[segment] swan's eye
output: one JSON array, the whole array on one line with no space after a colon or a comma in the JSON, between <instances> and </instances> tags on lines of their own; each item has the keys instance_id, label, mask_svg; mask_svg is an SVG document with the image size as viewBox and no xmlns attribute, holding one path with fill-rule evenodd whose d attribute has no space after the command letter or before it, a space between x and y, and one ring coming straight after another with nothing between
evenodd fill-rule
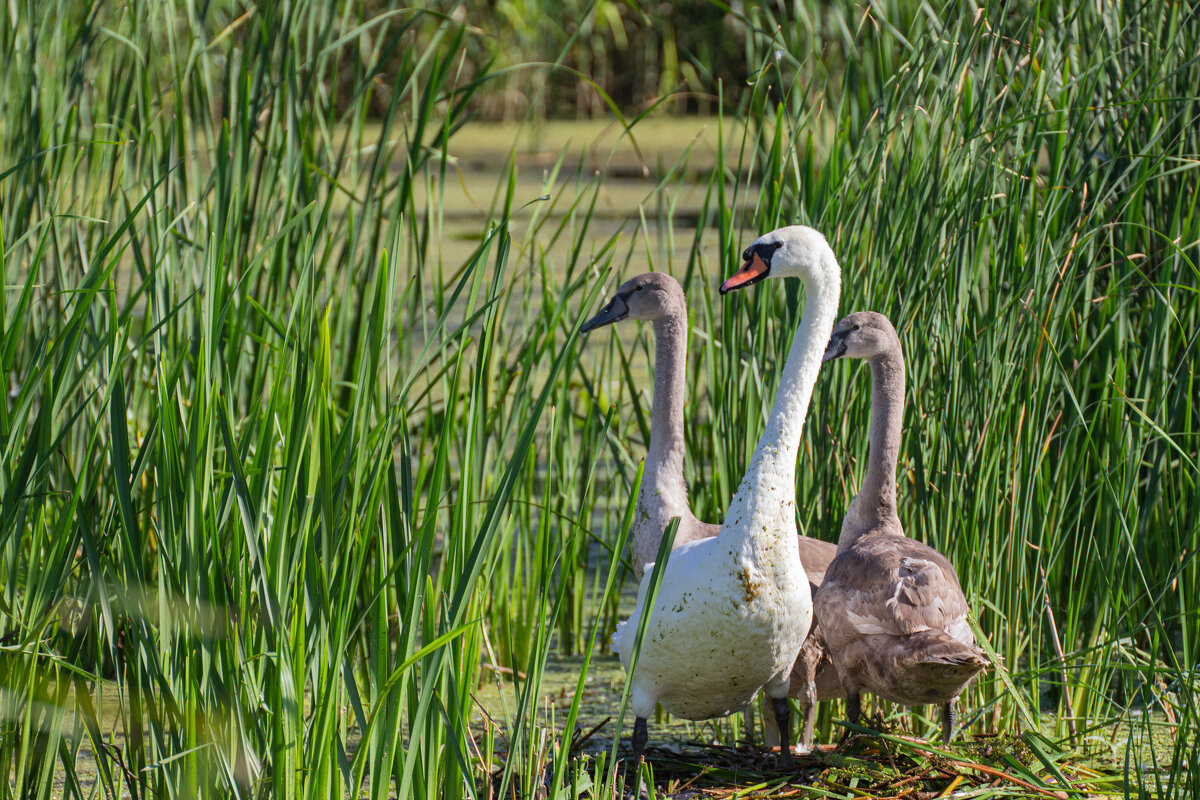
<instances>
[{"instance_id":1,"label":"swan's eye","mask_svg":"<svg viewBox=\"0 0 1200 800\"><path fill-rule=\"evenodd\" d=\"M641 291L645 289L646 288L645 284L641 284L636 287L636 291Z\"/></svg>"},{"instance_id":2,"label":"swan's eye","mask_svg":"<svg viewBox=\"0 0 1200 800\"><path fill-rule=\"evenodd\" d=\"M783 242L776 242L772 244L773 250L777 250L783 246Z\"/></svg>"}]
</instances>

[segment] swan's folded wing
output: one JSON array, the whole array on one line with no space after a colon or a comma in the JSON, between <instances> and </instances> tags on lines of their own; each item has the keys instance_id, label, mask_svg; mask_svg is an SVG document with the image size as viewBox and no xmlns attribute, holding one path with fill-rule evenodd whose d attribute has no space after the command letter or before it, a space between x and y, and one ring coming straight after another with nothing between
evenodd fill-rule
<instances>
[{"instance_id":1,"label":"swan's folded wing","mask_svg":"<svg viewBox=\"0 0 1200 800\"><path fill-rule=\"evenodd\" d=\"M629 621L619 621L610 638L610 645L611 651L619 655L621 652L622 640Z\"/></svg>"},{"instance_id":2,"label":"swan's folded wing","mask_svg":"<svg viewBox=\"0 0 1200 800\"><path fill-rule=\"evenodd\" d=\"M632 649L632 639L636 634L653 570L656 562L650 562L645 565L645 571L639 585L638 593L634 611L625 621L619 623L611 638L613 650L622 656L623 664L627 659L629 653Z\"/></svg>"},{"instance_id":3,"label":"swan's folded wing","mask_svg":"<svg viewBox=\"0 0 1200 800\"><path fill-rule=\"evenodd\" d=\"M860 635L882 634L903 636L930 630L943 630L960 640L959 629L970 630L965 625L967 606L958 582L948 562L933 550L929 554L880 560L850 557L840 560L827 576L822 592L828 589L841 601L845 621ZM881 562L891 561L890 568L884 566Z\"/></svg>"},{"instance_id":4,"label":"swan's folded wing","mask_svg":"<svg viewBox=\"0 0 1200 800\"><path fill-rule=\"evenodd\" d=\"M829 565L838 552L836 544L804 536L798 536L798 543L800 559L809 580L813 585L818 586L822 584Z\"/></svg>"},{"instance_id":5,"label":"swan's folded wing","mask_svg":"<svg viewBox=\"0 0 1200 800\"><path fill-rule=\"evenodd\" d=\"M968 608L960 586L949 563L939 555L931 553L930 557L901 557L894 578L895 592L886 605L901 632L907 634L928 630L941 630L949 632L963 623L967 615Z\"/></svg>"}]
</instances>

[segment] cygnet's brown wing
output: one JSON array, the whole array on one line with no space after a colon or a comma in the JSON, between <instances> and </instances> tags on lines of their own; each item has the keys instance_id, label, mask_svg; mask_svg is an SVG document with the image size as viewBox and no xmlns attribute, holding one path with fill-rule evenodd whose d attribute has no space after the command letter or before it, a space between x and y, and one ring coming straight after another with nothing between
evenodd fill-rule
<instances>
[{"instance_id":1,"label":"cygnet's brown wing","mask_svg":"<svg viewBox=\"0 0 1200 800\"><path fill-rule=\"evenodd\" d=\"M943 630L951 632L965 621L969 609L953 568L945 558L929 548L924 548L929 552L919 555L907 555L900 559L897 570L895 597L887 602L901 629L906 633L928 630Z\"/></svg>"},{"instance_id":2,"label":"cygnet's brown wing","mask_svg":"<svg viewBox=\"0 0 1200 800\"><path fill-rule=\"evenodd\" d=\"M837 547L834 543L799 535L798 542L800 559L810 582L814 586L820 586L824 580L825 574L829 565L837 553Z\"/></svg>"},{"instance_id":3,"label":"cygnet's brown wing","mask_svg":"<svg viewBox=\"0 0 1200 800\"><path fill-rule=\"evenodd\" d=\"M886 634L904 636L930 630L944 631L965 644L974 643L966 619L968 607L954 570L947 560L931 548L906 537L880 535L865 537L833 562L826 574L822 602L844 610L834 616L844 635Z\"/></svg>"}]
</instances>

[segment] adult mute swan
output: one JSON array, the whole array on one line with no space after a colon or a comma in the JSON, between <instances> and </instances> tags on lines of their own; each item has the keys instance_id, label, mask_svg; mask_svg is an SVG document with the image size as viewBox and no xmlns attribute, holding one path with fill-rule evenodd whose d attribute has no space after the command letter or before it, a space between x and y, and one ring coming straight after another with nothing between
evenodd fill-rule
<instances>
[{"instance_id":1,"label":"adult mute swan","mask_svg":"<svg viewBox=\"0 0 1200 800\"><path fill-rule=\"evenodd\" d=\"M721 525L700 521L692 514L683 469L685 449L684 416L687 352L687 306L682 287L668 274L651 272L638 275L622 284L609 302L580 328L585 333L626 319L652 321L655 338L654 388L650 427L650 442L631 535L632 566L636 579L640 582L646 564L654 562L665 527L674 516L681 519L674 538L674 547L699 539L716 536ZM837 549L834 543L802 536L798 538L800 559L811 583L818 585Z\"/></svg>"},{"instance_id":2,"label":"adult mute swan","mask_svg":"<svg viewBox=\"0 0 1200 800\"><path fill-rule=\"evenodd\" d=\"M583 333L628 319L652 322L655 338L654 389L650 426L650 442L631 533L631 548L634 576L640 582L646 565L655 559L663 534L673 516L680 520L673 543L676 548L688 542L718 535L720 525L699 521L691 511L683 469L685 449L684 420L688 324L686 298L680 284L668 274L651 272L638 275L622 284L606 305L582 326ZM800 699L805 719L800 745L805 751L812 748L815 701L844 697L841 683L814 624L793 667L788 695ZM837 551L836 544L804 536L798 536L799 557L814 592ZM768 730L768 745L779 732Z\"/></svg>"},{"instance_id":3,"label":"adult mute swan","mask_svg":"<svg viewBox=\"0 0 1200 800\"><path fill-rule=\"evenodd\" d=\"M745 707L760 688L772 699L777 723L782 735L781 761L790 764L788 687L791 671L812 621L811 592L798 552L795 513L795 470L803 424L840 293L840 268L823 236L808 228L795 226L768 233L745 250L745 265L720 288L723 293L772 275L801 277L807 288L808 302L782 373L776 399L758 445L717 535L685 544L671 552L647 624L639 660L631 680L633 709L636 717L633 747L640 755L647 741L647 719L658 702L674 715L697 721L722 716ZM649 575L642 579L635 611L614 633L614 646L628 670L640 621L645 609Z\"/></svg>"},{"instance_id":4,"label":"adult mute swan","mask_svg":"<svg viewBox=\"0 0 1200 800\"><path fill-rule=\"evenodd\" d=\"M857 496L852 500L842 524L837 553L814 600L827 644L846 691L849 721L857 724L861 711L860 692L867 691L901 705L941 704L943 736L949 742L955 725L954 700L988 663L967 622L968 606L952 565L934 549L905 536L898 517L895 478L902 422L905 375L901 346L893 325L881 313L861 312L844 317L834 329L823 360L845 357L867 359L873 376L867 471Z\"/></svg>"}]
</instances>

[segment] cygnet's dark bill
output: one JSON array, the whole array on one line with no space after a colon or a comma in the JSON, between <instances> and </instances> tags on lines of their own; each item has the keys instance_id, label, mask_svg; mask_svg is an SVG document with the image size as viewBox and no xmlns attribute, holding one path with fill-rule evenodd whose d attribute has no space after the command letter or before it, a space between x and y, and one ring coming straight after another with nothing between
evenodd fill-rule
<instances>
[{"instance_id":1,"label":"cygnet's dark bill","mask_svg":"<svg viewBox=\"0 0 1200 800\"><path fill-rule=\"evenodd\" d=\"M751 256L735 274L729 278L720 286L719 291L721 295L755 284L768 276L770 268L768 263L756 252L752 252Z\"/></svg>"},{"instance_id":2,"label":"cygnet's dark bill","mask_svg":"<svg viewBox=\"0 0 1200 800\"><path fill-rule=\"evenodd\" d=\"M583 324L580 331L585 333L600 327L617 322L626 318L628 314L628 307L622 294L618 294L593 317Z\"/></svg>"},{"instance_id":3,"label":"cygnet's dark bill","mask_svg":"<svg viewBox=\"0 0 1200 800\"><path fill-rule=\"evenodd\" d=\"M822 363L830 361L844 356L847 350L844 333L833 333L822 358Z\"/></svg>"}]
</instances>

